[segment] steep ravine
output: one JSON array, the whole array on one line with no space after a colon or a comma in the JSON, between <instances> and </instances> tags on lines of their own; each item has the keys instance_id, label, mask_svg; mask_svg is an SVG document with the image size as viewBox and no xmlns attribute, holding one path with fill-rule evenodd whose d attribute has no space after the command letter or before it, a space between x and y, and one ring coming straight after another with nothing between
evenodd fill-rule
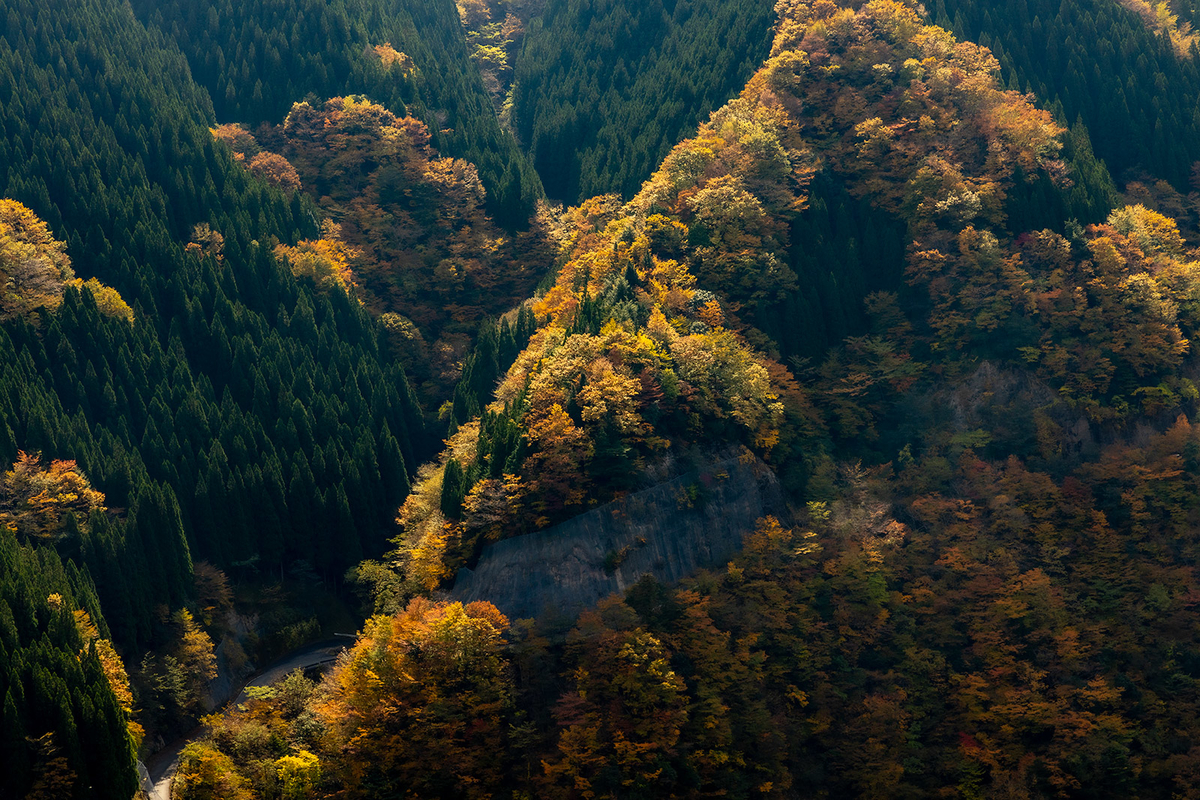
<instances>
[{"instance_id":1,"label":"steep ravine","mask_svg":"<svg viewBox=\"0 0 1200 800\"><path fill-rule=\"evenodd\" d=\"M485 548L475 569L460 569L450 596L463 602L487 599L512 619L536 617L546 611L568 615L626 588L646 574L668 583L676 581L703 567L719 564L740 549L743 535L751 530L761 516L781 512L784 503L776 476L759 458L746 450L719 458L699 469L604 505L547 530L496 542Z\"/></svg>"}]
</instances>

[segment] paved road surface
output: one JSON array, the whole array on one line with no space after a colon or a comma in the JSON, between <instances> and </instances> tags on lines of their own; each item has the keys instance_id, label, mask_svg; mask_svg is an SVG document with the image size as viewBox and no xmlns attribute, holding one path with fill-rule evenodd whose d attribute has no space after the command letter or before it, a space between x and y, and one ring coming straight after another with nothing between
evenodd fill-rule
<instances>
[{"instance_id":1,"label":"paved road surface","mask_svg":"<svg viewBox=\"0 0 1200 800\"><path fill-rule=\"evenodd\" d=\"M330 661L352 641L348 638L322 641L301 647L284 656L250 679L244 686L235 703L241 703L247 699L246 688L254 686L268 686L277 682L296 669L304 669ZM204 728L198 727L183 737L170 744L154 755L144 769L139 765L143 786L150 796L150 800L170 800L170 783L178 767L180 753L187 744L202 735Z\"/></svg>"}]
</instances>

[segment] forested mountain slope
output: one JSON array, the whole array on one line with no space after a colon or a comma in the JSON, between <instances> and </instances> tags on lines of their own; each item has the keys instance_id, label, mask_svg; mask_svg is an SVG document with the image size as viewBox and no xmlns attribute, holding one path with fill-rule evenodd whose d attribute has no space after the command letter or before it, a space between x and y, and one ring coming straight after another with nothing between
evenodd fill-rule
<instances>
[{"instance_id":1,"label":"forested mountain slope","mask_svg":"<svg viewBox=\"0 0 1200 800\"><path fill-rule=\"evenodd\" d=\"M805 6L780 22L772 57L737 99L715 112L695 137L679 144L628 205L606 195L573 209L557 283L533 305L540 327L508 373L481 420L459 428L436 470L427 468L399 518L405 529L400 551L407 579L429 590L473 558L484 540L544 527L638 485L645 470L676 452L731 440L748 444L787 472L791 490L802 493L810 476L823 469L820 441L828 435L808 396L780 364L751 346L777 351L778 343L742 320L805 293L788 261L807 242L789 239L817 169L825 165L858 197L900 216L908 226L910 279L918 258L978 225L1005 232L1008 191L1038 177L1070 187L1069 167L1059 159L1062 130L1023 97L995 86L995 61L981 48L952 42L945 32L913 34L900 11L878 11L886 36L858 32L851 16L831 5L810 13ZM869 433L870 415L853 400L879 379L894 387L910 384L920 371L890 337L864 337L824 366L832 435L849 439ZM876 292L866 303L877 318L894 313L897 297ZM842 371L864 371L865 386L839 391ZM811 32L817 46L805 52L799 44ZM795 326L783 312L775 330Z\"/></svg>"},{"instance_id":2,"label":"forested mountain slope","mask_svg":"<svg viewBox=\"0 0 1200 800\"><path fill-rule=\"evenodd\" d=\"M1200 638L1195 622L1196 388L1191 380L1200 266L1173 220L1137 204L1110 211L1111 189L1080 128L1069 132L1021 93L1005 90L990 52L929 24L915 6L879 0L851 8L823 0L783 3L770 57L744 90L674 149L631 201L595 197L567 213L561 269L532 306L537 328L478 420L463 421L399 512L404 534L389 564L363 564L381 611L331 677L317 687L299 682L225 720L188 754L195 797L206 791L205 765L226 764L223 788L250 796L267 791L275 752L237 744L263 726L290 742L288 771L304 786L361 798L404 788L419 796L670 797L1189 797L1196 788L1195 674ZM758 522L737 559L671 589L648 579L573 620L509 621L483 601L464 606L425 598L488 540L542 527L672 474L668 456L703 458L703 448L739 440L768 459L802 508ZM897 288L865 297L870 334L850 337L793 376L771 357L772 335L745 322L756 292L786 290L794 221L820 175L903 224L903 275ZM1082 216L1032 228L1026 221L1058 213ZM1034 215L1018 205L1040 195L1047 201ZM704 504L699 483L678 502ZM306 713L325 726L317 737Z\"/></svg>"},{"instance_id":3,"label":"forested mountain slope","mask_svg":"<svg viewBox=\"0 0 1200 800\"><path fill-rule=\"evenodd\" d=\"M20 449L45 459L71 459L106 499L107 514L69 514L62 530L35 541L17 529L48 564L60 556L92 586L125 657L169 644L191 628L170 623L170 614L193 603L192 565L203 558L247 576L300 563L334 578L363 554L382 549L394 507L408 492L407 464L418 464L427 445L423 417L403 373L381 346L381 330L355 301L320 291L276 261L271 248L318 234L312 205L249 175L209 134L215 118L206 92L191 81L186 61L172 42L142 26L123 2L29 3L13 0L0 9L0 195L48 223L49 236L30 240L23 229L0 226L6 292L16 292L15 276L52 252L64 252L84 284L59 286L44 304L8 302L0 335L0 463L13 464ZM15 660L8 692L21 719L32 712L40 722L25 729L35 736L52 716L49 707L33 710L39 673L30 659L26 671ZM79 723L79 739L58 740L78 778L86 775L77 753L110 753L97 722ZM20 600L35 611L5 646L12 654L58 618L44 595ZM109 781L76 785L76 797L128 785L132 761L113 768ZM40 660L79 640L54 634ZM66 608L94 601L63 584ZM112 295L92 277L116 289L128 306L123 312ZM24 793L23 784L6 782L4 792ZM137 699L143 710L156 699L146 694Z\"/></svg>"},{"instance_id":4,"label":"forested mountain slope","mask_svg":"<svg viewBox=\"0 0 1200 800\"><path fill-rule=\"evenodd\" d=\"M310 231L314 216L301 201L253 179L217 148L206 128L212 116L205 94L189 81L179 53L147 32L120 5L97 4L80 8L26 7L10 13L29 22L5 33L6 153L11 155L2 193L28 203L66 243L80 274L98 276L121 290L135 312L135 321L101 320L85 294L46 319L9 326L19 364L30 364L24 379L47 399L18 404L7 417L16 447L76 455L115 505L127 506L147 478L174 489L196 554L225 563L271 552L276 560L284 556L283 530L289 489L308 506L314 496L308 481L316 462L323 478L343 472L343 463L358 447L389 452L386 472L363 475L355 464L331 484L330 513L350 511L349 496L366 515L376 492L404 492L403 452L411 453L422 426L402 373L380 361L376 328L362 310L345 299L303 287L273 260L269 243L274 236L289 242ZM200 247L184 251L197 226L211 226ZM313 519L306 507L296 520ZM199 519L216 511L222 520Z\"/></svg>"},{"instance_id":5,"label":"forested mountain slope","mask_svg":"<svg viewBox=\"0 0 1200 800\"><path fill-rule=\"evenodd\" d=\"M165 32L185 54L196 81L209 90L220 123L244 123L253 128L262 122L279 123L297 101L363 94L402 117L411 104L411 114L428 125L435 147L448 155L475 163L488 193L488 208L507 228L527 224L542 189L538 177L510 134L501 129L466 44L453 0L424 0L389 4L380 0L256 0L250 3L227 0L148 2L132 3L140 18Z\"/></svg>"},{"instance_id":6,"label":"forested mountain slope","mask_svg":"<svg viewBox=\"0 0 1200 800\"><path fill-rule=\"evenodd\" d=\"M630 198L671 146L714 107L738 90L765 52L765 28L773 12L766 4L652 4L551 2L530 24L515 69L511 108L512 122L534 159L552 196L571 200L609 191ZM788 253L788 267L796 276L796 290L755 298L756 311L741 318L768 333L785 361L793 357L815 358L844 337L868 331L860 300L872 291L897 289L903 267L904 233L894 210L849 195L837 170L822 170L811 188L805 212L788 221L792 241L805 243ZM1086 131L1081 125L1065 142L1064 156L1077 187L1065 193L1045 180L1019 181L1008 196L1008 210L1019 227L1061 227L1068 219L1092 219L1110 211L1116 195L1103 165L1094 160Z\"/></svg>"},{"instance_id":7,"label":"forested mountain slope","mask_svg":"<svg viewBox=\"0 0 1200 800\"><path fill-rule=\"evenodd\" d=\"M765 56L772 15L771 0L730 3L717 0L655 0L644 2L549 0L542 15L531 21L514 68L511 115L515 131L530 152L550 197L572 204L609 191L630 197L674 144L737 91Z\"/></svg>"},{"instance_id":8,"label":"forested mountain slope","mask_svg":"<svg viewBox=\"0 0 1200 800\"><path fill-rule=\"evenodd\" d=\"M1200 160L1200 59L1192 52L1177 54L1170 40L1146 26L1137 14L1113 0L1023 0L999 3L970 0L937 0L929 10L961 34L993 48L1007 78L1049 102L1059 101L1066 121L1082 120L1089 130L1096 153L1120 181L1139 180L1139 170L1166 182L1185 194L1192 186L1193 165Z\"/></svg>"},{"instance_id":9,"label":"forested mountain slope","mask_svg":"<svg viewBox=\"0 0 1200 800\"><path fill-rule=\"evenodd\" d=\"M128 797L143 724L153 741L196 723L217 664L212 638L314 636L308 622L276 613L287 584L323 599L347 577L377 613L325 682L296 675L219 718L182 756L176 798L361 797L1193 797L1200 782L1196 544L1200 504L1195 341L1200 335L1200 265L1187 198L1194 58L1146 21L1135 2L992 5L782 0L772 12L758 2L547 3L543 14L498 1L486 13L530 22L515 64L512 118L554 195L582 202L552 215L529 162L495 116L470 3L274 0L247 3L0 0L0 721L1 797ZM434 599L496 539L510 552L599 506L610 520L642 489L697 516L722 514L705 465L747 450L775 471L788 507L745 528L743 553L672 588L645 579L579 617L510 621L485 601L461 604ZM933 24L936 19L999 44L996 55ZM630 554L614 548L604 559L614 576Z\"/></svg>"}]
</instances>

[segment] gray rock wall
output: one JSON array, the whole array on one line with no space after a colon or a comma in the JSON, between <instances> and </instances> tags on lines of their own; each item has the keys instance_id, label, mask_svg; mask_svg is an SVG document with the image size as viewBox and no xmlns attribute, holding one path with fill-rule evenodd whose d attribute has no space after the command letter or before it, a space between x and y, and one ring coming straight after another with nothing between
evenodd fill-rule
<instances>
[{"instance_id":1,"label":"gray rock wall","mask_svg":"<svg viewBox=\"0 0 1200 800\"><path fill-rule=\"evenodd\" d=\"M743 535L752 530L760 516L782 512L782 497L776 477L762 461L744 450L737 454L716 459L710 465L599 507L550 529L493 543L484 548L475 570L459 570L450 598L464 602L487 599L512 619L537 617L544 612L570 615L615 592L621 592L647 573L665 582L674 582L703 567L722 564L740 549Z\"/></svg>"}]
</instances>

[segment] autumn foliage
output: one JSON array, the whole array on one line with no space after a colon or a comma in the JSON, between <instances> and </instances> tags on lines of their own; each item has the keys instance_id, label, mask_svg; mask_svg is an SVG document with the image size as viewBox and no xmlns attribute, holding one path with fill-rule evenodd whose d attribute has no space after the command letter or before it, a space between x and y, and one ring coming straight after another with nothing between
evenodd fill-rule
<instances>
[{"instance_id":1,"label":"autumn foliage","mask_svg":"<svg viewBox=\"0 0 1200 800\"><path fill-rule=\"evenodd\" d=\"M133 311L116 290L99 282L96 278L76 279L64 242L55 239L47 224L22 203L0 198L0 317L28 316L38 308L55 309L61 304L64 289L69 286L79 290L86 286L93 296L101 312L108 316L133 321Z\"/></svg>"},{"instance_id":2,"label":"autumn foliage","mask_svg":"<svg viewBox=\"0 0 1200 800\"><path fill-rule=\"evenodd\" d=\"M646 580L580 617L553 648L534 624L513 628L514 696L540 727L528 740L512 738L505 786L547 797L702 796L1085 796L1110 781L1116 793L1183 791L1195 769L1190 756L1151 744L1166 729L1192 728L1159 694L1183 672L1165 653L1195 650L1189 624L1194 479L1200 446L1186 413L1198 396L1186 372L1195 323L1194 259L1174 220L1135 203L1085 227L1023 232L1009 228L1009 197L1034 179L1066 190L1072 178L1060 157L1063 131L1030 97L1002 88L992 54L931 25L909 4L877 0L851 9L830 2L784 3L772 58L742 94L674 149L633 201L597 197L562 215L556 280L531 304L539 326L477 419L455 424L442 457L424 467L400 514L392 598L438 590L490 540L544 527L636 487L648 465L695 442L743 441L771 460L802 442L811 454L806 510L761 522L735 560L672 589ZM850 338L796 378L771 358L772 344L750 313L793 288L791 230L819 170L833 171L852 194L903 217L909 241L902 286L865 298L871 332ZM865 458L820 459L829 445ZM1148 422L1133 442L1123 438L1136 417Z\"/></svg>"},{"instance_id":3,"label":"autumn foliage","mask_svg":"<svg viewBox=\"0 0 1200 800\"><path fill-rule=\"evenodd\" d=\"M354 277L350 264L362 255L359 251L346 245L342 240L339 226L327 220L322 230L323 238L316 240L303 240L293 247L281 244L276 246L275 255L281 261L287 264L296 277L311 279L320 291L334 289L348 293L354 285Z\"/></svg>"},{"instance_id":4,"label":"autumn foliage","mask_svg":"<svg viewBox=\"0 0 1200 800\"><path fill-rule=\"evenodd\" d=\"M242 165L215 176L232 213L180 206L171 233L107 242L101 229L70 228L69 241L141 255L167 242L186 281L139 288L138 304L155 324L109 324L70 343L59 322L83 307L134 322L131 308L103 284L72 280L65 246L21 204L0 205L0 343L21 342L3 367L29 374L6 399L18 424L0 420L0 443L69 436L109 497L150 495L142 463L183 496L190 540L244 584L260 580L255 562L332 583L365 550L378 557L396 516L392 551L351 571L375 613L320 683L298 673L203 722L208 732L181 753L176 798L502 798L1009 798L1198 797L1200 442L1194 344L1200 324L1200 276L1184 195L1151 178L1127 185L1125 205L1076 221L1021 208L1028 196L1059 202L1078 185L1086 134L1000 79L1001 52L959 40L912 1L781 0L771 56L742 92L676 145L633 197L598 196L560 213L545 206L527 233L500 230L483 212L487 200L477 166L434 149L459 134L357 95L296 103L279 127L213 129ZM207 625L230 612L231 585L214 566L196 567L196 611L158 604L192 567L173 497L143 513L108 508L74 463L21 454L0 482L0 685L0 760L36 797L67 793L111 763L132 777L130 712L152 721L200 717L216 663ZM493 605L445 600L452 579L495 542L555 525L726 452L751 452L775 469L788 504L744 533L741 553L669 587L647 576L579 616L510 621ZM459 0L467 44L499 108L530 2ZM442 453L432 458L401 370L369 367L381 352L412 365L445 426ZM129 640L159 643L127 674L97 610L99 590L129 611ZM424 79L404 52L355 42L355 64L409 89ZM820 306L828 337L802 348L797 298L821 280L846 304ZM864 234L881 218L899 242L866 283ZM1179 45L1190 36L1165 5L1123 2ZM140 399L135 371L168 375L161 396ZM185 184L194 174L157 163L160 140L143 162ZM150 553L178 530L176 562ZM30 414L20 404L45 382L54 387ZM328 224L300 234L315 203ZM824 247L835 255L816 272L807 256ZM292 213L297 225L241 222ZM345 292L380 317L379 334Z\"/></svg>"},{"instance_id":5,"label":"autumn foliage","mask_svg":"<svg viewBox=\"0 0 1200 800\"><path fill-rule=\"evenodd\" d=\"M491 604L440 604L417 598L399 615L370 619L358 641L334 670L316 707L318 714L345 749L334 761L348 797L366 797L380 791L406 791L422 797L490 797L501 774L506 719L512 703L512 678L500 650L507 621Z\"/></svg>"},{"instance_id":6,"label":"autumn foliage","mask_svg":"<svg viewBox=\"0 0 1200 800\"><path fill-rule=\"evenodd\" d=\"M410 76L416 69L412 58L406 54L395 49L390 42L381 45L377 45L372 48L373 53L377 56L384 67L397 69Z\"/></svg>"},{"instance_id":7,"label":"autumn foliage","mask_svg":"<svg viewBox=\"0 0 1200 800\"><path fill-rule=\"evenodd\" d=\"M262 149L257 140L245 127L235 123L228 123L209 130L215 139L225 144L233 151L235 159L243 164L248 171L280 189L290 192L301 189L301 181L295 168L281 155Z\"/></svg>"},{"instance_id":8,"label":"autumn foliage","mask_svg":"<svg viewBox=\"0 0 1200 800\"><path fill-rule=\"evenodd\" d=\"M1199 266L1185 257L1182 239L1174 222L1142 206L1117 209L1104 224L1092 226L1074 243L1048 230L1026 234L1006 249L990 232L967 228L959 234L955 250L916 250L908 268L910 281L927 289L934 300L929 320L934 348L948 354L973 348L1028 364L1056 388L1063 399L1097 421L1135 413L1153 414L1196 396L1191 381L1179 373L1198 325L1193 308Z\"/></svg>"},{"instance_id":9,"label":"autumn foliage","mask_svg":"<svg viewBox=\"0 0 1200 800\"><path fill-rule=\"evenodd\" d=\"M28 454L21 452L12 467L0 477L0 523L27 537L38 539L51 539L66 535L66 515L74 515L76 526L85 531L92 512L105 512L104 495L92 488L85 476L78 472L75 461L54 460L46 469L42 467L40 454Z\"/></svg>"},{"instance_id":10,"label":"autumn foliage","mask_svg":"<svg viewBox=\"0 0 1200 800\"><path fill-rule=\"evenodd\" d=\"M475 166L461 159L441 157L430 145L430 133L425 124L410 116L399 116L362 96L333 98L318 106L298 102L276 132L283 155L296 167L306 189L314 195L324 213L340 226L340 240L357 254L353 262L358 295L373 313L398 315L411 333L396 340L406 364L423 382L432 398L442 397L458 376L458 364L479 322L487 315L500 315L522 300L535 283L536 267L550 262L536 232L510 235L500 230L484 212L485 192Z\"/></svg>"},{"instance_id":11,"label":"autumn foliage","mask_svg":"<svg viewBox=\"0 0 1200 800\"><path fill-rule=\"evenodd\" d=\"M520 446L505 448L503 465L490 454L493 418L486 415L466 473L464 496L484 477L519 476L524 495L504 528L509 535L546 526L637 485L639 469L690 441L741 440L780 465L808 459L797 471L810 471L821 427L806 391L772 357L778 349L753 323L799 288L789 230L808 202L808 189L818 169L829 168L844 178L850 191L882 207L901 210L914 240L914 259L985 225L1003 226L1006 193L1017 181L1040 172L1063 181L1058 125L1024 96L999 87L994 58L983 48L957 41L902 3L878 0L855 10L824 3L783 5L772 56L740 96L712 114L696 136L677 145L632 201L622 205L615 197L597 197L564 214L559 237L561 252L556 281L532 306L541 326L500 385L488 414L515 426ZM452 565L470 561L479 546L464 522L447 519L438 527L407 530L401 538L401 561L446 548ZM856 352L885 360L869 369L887 374L890 388L908 387L921 368L904 348L864 340ZM871 423L836 391L822 386L832 417L861 417L859 422L830 421L849 431Z\"/></svg>"},{"instance_id":12,"label":"autumn foliage","mask_svg":"<svg viewBox=\"0 0 1200 800\"><path fill-rule=\"evenodd\" d=\"M0 280L4 281L0 289L0 312L5 317L27 314L40 307L55 308L60 303L64 284L74 277L64 242L55 240L47 225L25 206L13 200L0 199Z\"/></svg>"}]
</instances>

